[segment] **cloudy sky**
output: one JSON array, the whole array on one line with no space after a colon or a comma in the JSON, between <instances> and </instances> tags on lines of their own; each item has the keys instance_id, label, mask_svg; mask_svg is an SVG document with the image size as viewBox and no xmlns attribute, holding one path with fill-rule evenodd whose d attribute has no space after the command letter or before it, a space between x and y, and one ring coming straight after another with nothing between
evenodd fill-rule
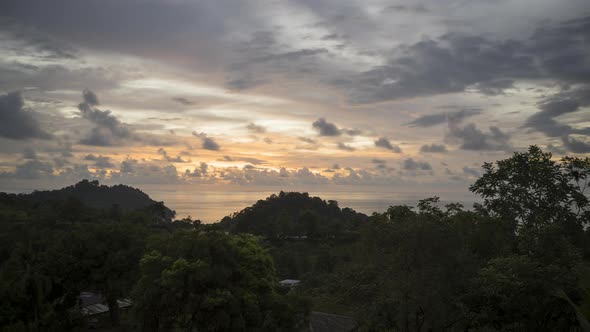
<instances>
[{"instance_id":1,"label":"cloudy sky","mask_svg":"<svg viewBox=\"0 0 590 332\"><path fill-rule=\"evenodd\" d=\"M0 2L0 190L19 191L64 186L84 178L142 186L180 186L184 188L226 190L266 188L312 190L319 188L344 188L348 190L421 191L426 195L465 191L479 174L482 162L501 159L534 143L558 156L590 155L590 3L586 0L346 0L87 0L4 0Z\"/></svg>"}]
</instances>

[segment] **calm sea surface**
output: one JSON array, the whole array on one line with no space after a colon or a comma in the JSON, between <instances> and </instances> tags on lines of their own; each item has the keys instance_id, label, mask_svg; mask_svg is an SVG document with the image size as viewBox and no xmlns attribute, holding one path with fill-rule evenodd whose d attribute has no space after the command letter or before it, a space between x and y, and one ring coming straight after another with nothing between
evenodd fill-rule
<instances>
[{"instance_id":1,"label":"calm sea surface","mask_svg":"<svg viewBox=\"0 0 590 332\"><path fill-rule=\"evenodd\" d=\"M250 206L260 199L264 199L277 191L200 191L196 193L192 191L166 190L151 189L145 191L152 198L158 201L164 201L166 205L177 212L177 218L181 218L189 215L193 218L209 223L215 222L226 216ZM374 212L383 212L391 205L407 204L414 207L419 200L429 196L422 194L370 192L318 192L309 192L310 196L318 196L325 200L336 200L341 208L349 207L359 212L370 214ZM441 198L443 204L450 202L459 202L470 208L475 200L471 195L448 195Z\"/></svg>"}]
</instances>

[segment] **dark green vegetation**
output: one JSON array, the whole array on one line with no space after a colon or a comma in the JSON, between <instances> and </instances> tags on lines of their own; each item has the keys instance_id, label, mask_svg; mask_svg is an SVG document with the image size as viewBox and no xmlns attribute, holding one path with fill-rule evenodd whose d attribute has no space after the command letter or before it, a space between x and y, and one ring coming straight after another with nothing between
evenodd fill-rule
<instances>
[{"instance_id":1,"label":"dark green vegetation","mask_svg":"<svg viewBox=\"0 0 590 332\"><path fill-rule=\"evenodd\" d=\"M280 293L272 260L268 252L259 245L257 238L247 235L231 235L205 227L189 219L173 221L167 219L171 211L161 203L152 201L143 192L124 186L106 187L94 182L85 181L59 191L21 195L0 194L0 331L63 331L83 328L87 320L79 313L78 296L82 290L102 294L110 310L105 319L113 326L123 325L120 330L159 331L181 330L200 331L250 330L256 328L261 331L297 331L307 322L307 303L297 297ZM88 199L100 206L125 191L129 197L108 208L92 208L82 201ZM131 297L134 303L132 312L120 312L116 300Z\"/></svg>"},{"instance_id":2,"label":"dark green vegetation","mask_svg":"<svg viewBox=\"0 0 590 332\"><path fill-rule=\"evenodd\" d=\"M360 331L588 331L590 327L590 205L587 189L590 173L590 159L568 158L556 161L535 146L503 161L483 165L484 174L469 188L483 199L471 211L458 204L440 205L437 197L421 200L417 207L391 206L387 211L367 216L305 194L280 192L211 226L188 220L169 221L166 207L156 202L140 206L90 206L67 195L38 198L3 194L0 198L0 324L5 331L62 331L85 324L76 308L77 296L82 289L103 293L107 303L113 304L117 298L130 297L135 302L131 312L110 311L112 325L123 324L126 330L155 331L301 331L307 323L309 310L355 316ZM302 283L291 291L277 287L277 279L302 279ZM94 186L99 184L86 182L72 188ZM107 187L85 189L108 192Z\"/></svg>"}]
</instances>

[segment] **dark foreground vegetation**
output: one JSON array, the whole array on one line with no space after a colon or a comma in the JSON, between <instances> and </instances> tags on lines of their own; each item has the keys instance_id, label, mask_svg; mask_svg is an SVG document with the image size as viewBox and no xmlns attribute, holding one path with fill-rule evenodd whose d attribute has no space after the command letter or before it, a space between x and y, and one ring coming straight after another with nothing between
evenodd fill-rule
<instances>
[{"instance_id":1,"label":"dark foreground vegetation","mask_svg":"<svg viewBox=\"0 0 590 332\"><path fill-rule=\"evenodd\" d=\"M304 331L307 327L311 310L356 317L358 331L590 331L590 205L586 191L590 174L590 159L568 158L557 161L533 145L527 152L516 153L511 158L483 166L484 174L469 188L483 199L469 211L459 204L440 205L437 197L423 199L416 207L392 206L386 211L368 216L303 193L279 193L209 226L190 219L170 221L171 211L159 202L132 203L139 192L110 205L96 192L111 192L109 188L86 180L69 189L67 194L0 195L0 326L2 331L51 331L84 330L88 322L80 313L78 296L82 290L102 294L109 308L108 325L136 331ZM278 279L301 279L301 284L291 289L280 288ZM130 311L119 311L116 300L129 297L134 303ZM79 197L92 197L88 203Z\"/></svg>"}]
</instances>

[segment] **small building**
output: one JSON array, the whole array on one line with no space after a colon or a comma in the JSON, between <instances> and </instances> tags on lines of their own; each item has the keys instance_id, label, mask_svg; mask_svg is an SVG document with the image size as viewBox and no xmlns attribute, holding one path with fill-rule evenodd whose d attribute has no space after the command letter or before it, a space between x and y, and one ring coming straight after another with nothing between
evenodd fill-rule
<instances>
[{"instance_id":1,"label":"small building","mask_svg":"<svg viewBox=\"0 0 590 332\"><path fill-rule=\"evenodd\" d=\"M290 279L286 279L279 282L280 287L281 286L288 287L292 287L297 286L301 282L300 280Z\"/></svg>"},{"instance_id":2,"label":"small building","mask_svg":"<svg viewBox=\"0 0 590 332\"><path fill-rule=\"evenodd\" d=\"M79 296L79 300L80 310L83 316L87 317L92 316L103 314L108 312L109 308L103 296L102 295L90 292L81 292ZM118 299L117 302L120 309L124 309L128 308L132 306L132 301L129 299Z\"/></svg>"}]
</instances>

